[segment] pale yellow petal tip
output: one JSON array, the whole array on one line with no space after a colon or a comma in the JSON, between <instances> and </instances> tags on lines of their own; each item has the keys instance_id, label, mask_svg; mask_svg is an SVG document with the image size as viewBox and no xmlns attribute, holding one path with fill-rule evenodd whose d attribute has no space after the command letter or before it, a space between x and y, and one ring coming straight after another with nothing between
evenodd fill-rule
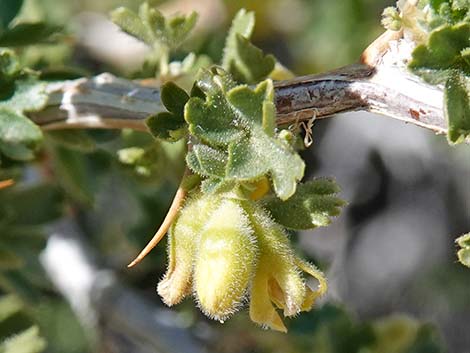
<instances>
[{"instance_id":1,"label":"pale yellow petal tip","mask_svg":"<svg viewBox=\"0 0 470 353\"><path fill-rule=\"evenodd\" d=\"M264 328L268 328L280 332L287 333L287 329L284 323L277 312L272 308L266 312L260 312L257 308L250 307L250 319L257 324Z\"/></svg>"},{"instance_id":2,"label":"pale yellow petal tip","mask_svg":"<svg viewBox=\"0 0 470 353\"><path fill-rule=\"evenodd\" d=\"M157 292L162 299L163 302L168 306L172 306L178 304L187 296L191 293L191 287L189 283L184 284L183 282L178 285L176 285L175 281L170 278L165 278L160 281L157 287Z\"/></svg>"}]
</instances>

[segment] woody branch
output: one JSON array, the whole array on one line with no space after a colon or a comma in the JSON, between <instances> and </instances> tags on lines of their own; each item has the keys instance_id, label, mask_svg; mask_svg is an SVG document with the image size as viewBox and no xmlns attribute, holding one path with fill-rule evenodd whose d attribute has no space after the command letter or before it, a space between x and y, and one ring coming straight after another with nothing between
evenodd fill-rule
<instances>
[{"instance_id":1,"label":"woody branch","mask_svg":"<svg viewBox=\"0 0 470 353\"><path fill-rule=\"evenodd\" d=\"M314 117L319 119L350 111L364 111L371 112L420 126L439 134L447 133L447 126L443 112L443 88L430 85L408 71L402 60L400 50L408 45L397 33L386 32L373 43L363 54L360 62L326 73L301 77L275 83L275 100L277 111L277 121L280 126L308 120ZM31 119L45 130L76 128L101 128L118 129L129 128L137 130L146 131L145 119L149 116L166 110L161 102L159 89L104 73L95 77L50 84L47 89L50 94L49 102L41 111L30 114Z\"/></svg>"}]
</instances>

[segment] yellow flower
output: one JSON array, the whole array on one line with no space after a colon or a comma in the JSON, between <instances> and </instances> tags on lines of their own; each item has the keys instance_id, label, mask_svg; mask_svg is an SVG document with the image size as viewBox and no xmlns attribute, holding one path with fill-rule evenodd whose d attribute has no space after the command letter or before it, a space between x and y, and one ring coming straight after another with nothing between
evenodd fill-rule
<instances>
[{"instance_id":1,"label":"yellow flower","mask_svg":"<svg viewBox=\"0 0 470 353\"><path fill-rule=\"evenodd\" d=\"M253 200L241 200L232 196L197 195L188 201L170 231L169 260L168 270L158 287L158 292L167 305L175 305L192 292L202 310L208 317L222 321L241 308L246 301L250 302L250 318L262 326L285 332L286 328L276 308L281 309L284 316L294 316L303 311L310 310L316 298L326 291L326 282L321 272L311 265L296 256L290 245L284 229L272 219L268 213ZM319 281L319 288L314 291L307 286L302 275L303 270Z\"/></svg>"}]
</instances>

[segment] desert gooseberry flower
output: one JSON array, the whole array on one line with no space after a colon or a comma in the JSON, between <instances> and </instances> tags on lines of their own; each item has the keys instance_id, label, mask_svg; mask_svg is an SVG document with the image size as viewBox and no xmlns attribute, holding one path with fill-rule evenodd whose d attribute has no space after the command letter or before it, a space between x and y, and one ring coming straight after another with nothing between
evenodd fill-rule
<instances>
[{"instance_id":1,"label":"desert gooseberry flower","mask_svg":"<svg viewBox=\"0 0 470 353\"><path fill-rule=\"evenodd\" d=\"M198 194L189 198L170 230L168 253L169 259L168 270L158 286L158 292L167 306L175 305L192 292L201 310L209 317L222 322L249 301L251 319L262 326L285 332L286 328L275 307L282 310L284 316L296 316L299 312L311 310L316 298L326 292L326 282L322 273L312 265L296 256L291 247L284 228L276 223L265 209L256 201L236 198L232 195L206 195ZM303 270L318 280L319 284L318 289L313 290L308 287L302 275Z\"/></svg>"}]
</instances>

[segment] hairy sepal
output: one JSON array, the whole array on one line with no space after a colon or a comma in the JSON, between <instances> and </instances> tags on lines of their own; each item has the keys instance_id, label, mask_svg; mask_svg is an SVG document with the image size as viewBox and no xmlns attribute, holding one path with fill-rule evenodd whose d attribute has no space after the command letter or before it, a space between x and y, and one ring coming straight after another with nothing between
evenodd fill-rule
<instances>
[{"instance_id":1,"label":"hairy sepal","mask_svg":"<svg viewBox=\"0 0 470 353\"><path fill-rule=\"evenodd\" d=\"M209 317L218 320L224 320L239 309L242 304L257 261L257 247L249 221L248 217L243 209L236 200L224 199L207 221L202 231L197 257L194 268L194 292L201 310Z\"/></svg>"}]
</instances>

